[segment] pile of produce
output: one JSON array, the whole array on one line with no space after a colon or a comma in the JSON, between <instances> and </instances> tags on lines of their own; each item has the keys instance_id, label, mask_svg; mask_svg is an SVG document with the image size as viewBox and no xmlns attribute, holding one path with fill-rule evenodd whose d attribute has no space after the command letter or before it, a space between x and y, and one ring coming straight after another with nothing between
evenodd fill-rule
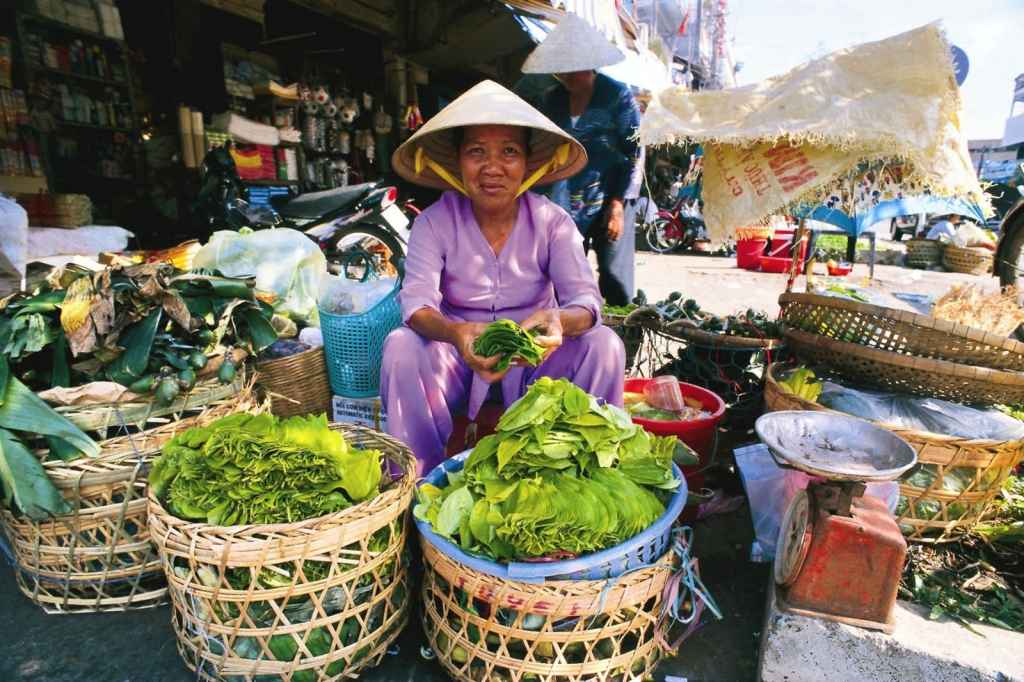
<instances>
[{"instance_id":1,"label":"pile of produce","mask_svg":"<svg viewBox=\"0 0 1024 682\"><path fill-rule=\"evenodd\" d=\"M1009 287L1001 291L986 292L978 285L955 285L935 303L932 314L935 318L971 327L1004 336L1011 336L1024 322L1024 311L1019 304L1019 295L1015 287Z\"/></svg>"},{"instance_id":2,"label":"pile of produce","mask_svg":"<svg viewBox=\"0 0 1024 682\"><path fill-rule=\"evenodd\" d=\"M0 493L6 506L20 511L34 520L44 520L54 515L72 512L71 508L47 476L41 462L41 457L34 451L35 439L42 437L49 449L46 457L68 461L84 456L97 456L100 452L99 446L77 427L51 408L11 373L7 358L0 354Z\"/></svg>"},{"instance_id":3,"label":"pile of produce","mask_svg":"<svg viewBox=\"0 0 1024 682\"><path fill-rule=\"evenodd\" d=\"M732 315L721 317L702 309L694 299L683 300L681 292L673 292L664 300L656 303L651 306L663 322L680 322L705 332L749 338L781 338L781 328L778 323L770 319L766 313L751 309Z\"/></svg>"},{"instance_id":4,"label":"pile of produce","mask_svg":"<svg viewBox=\"0 0 1024 682\"><path fill-rule=\"evenodd\" d=\"M98 381L113 381L139 394L153 393L158 403L167 404L192 387L212 356L225 356L217 374L222 383L230 383L235 377L234 347L254 354L278 338L270 322L272 306L258 299L250 281L177 271L169 264L153 263L135 266L107 268L97 273L71 267L55 269L33 294L16 294L0 301L0 352L10 360L11 372L36 392L56 387L74 387Z\"/></svg>"},{"instance_id":5,"label":"pile of produce","mask_svg":"<svg viewBox=\"0 0 1024 682\"><path fill-rule=\"evenodd\" d=\"M787 392L805 400L812 402L817 402L821 394L822 386L813 371L807 367L801 366L790 372L786 378L778 381L778 385Z\"/></svg>"},{"instance_id":6,"label":"pile of produce","mask_svg":"<svg viewBox=\"0 0 1024 682\"><path fill-rule=\"evenodd\" d=\"M621 306L608 305L607 303L603 305L602 312L603 315L619 316L623 316L627 315L635 310L639 307L636 303L632 303Z\"/></svg>"},{"instance_id":7,"label":"pile of produce","mask_svg":"<svg viewBox=\"0 0 1024 682\"><path fill-rule=\"evenodd\" d=\"M909 546L907 560L900 589L900 597L928 607L933 618L945 616L955 619L969 629L977 622L1024 633L1024 552L1020 551L1024 538L1024 478L1010 477L984 521L975 527L972 535L955 542L932 544L913 543Z\"/></svg>"},{"instance_id":8,"label":"pile of produce","mask_svg":"<svg viewBox=\"0 0 1024 682\"><path fill-rule=\"evenodd\" d=\"M525 330L512 320L502 319L489 324L484 331L474 342L473 352L482 357L488 358L497 355L502 357L494 369L498 372L504 371L516 359L524 361L533 367L539 365L546 349L533 340L537 334L535 330Z\"/></svg>"},{"instance_id":9,"label":"pile of produce","mask_svg":"<svg viewBox=\"0 0 1024 682\"><path fill-rule=\"evenodd\" d=\"M613 405L602 404L568 381L542 378L532 385L525 396L511 406L498 423L496 433L481 440L469 456L462 471L448 474L449 484L443 489L427 483L419 487L414 516L430 524L435 532L460 544L467 551L498 561L540 558L566 558L614 546L647 529L666 509L659 495L680 485L672 470L673 455L688 456L687 464L697 459L676 437L655 437L632 423L628 414Z\"/></svg>"},{"instance_id":10,"label":"pile of produce","mask_svg":"<svg viewBox=\"0 0 1024 682\"><path fill-rule=\"evenodd\" d=\"M330 429L326 417L296 417L280 420L269 414L253 415L242 413L222 418L204 427L189 429L167 443L153 466L149 481L155 495L166 504L168 511L179 518L222 526L235 525L289 523L333 513L373 498L378 494L382 475L382 456L379 451L350 448L341 434Z\"/></svg>"}]
</instances>

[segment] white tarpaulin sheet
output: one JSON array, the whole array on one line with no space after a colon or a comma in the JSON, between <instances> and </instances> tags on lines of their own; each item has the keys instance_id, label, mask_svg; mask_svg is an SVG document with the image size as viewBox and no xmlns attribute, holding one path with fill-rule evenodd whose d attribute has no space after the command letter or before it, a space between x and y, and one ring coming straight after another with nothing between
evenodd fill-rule
<instances>
[{"instance_id":1,"label":"white tarpaulin sheet","mask_svg":"<svg viewBox=\"0 0 1024 682\"><path fill-rule=\"evenodd\" d=\"M902 161L906 179L939 195L963 197L987 206L972 165L959 121L960 102L947 41L936 23L883 40L843 50L797 67L787 73L750 86L728 90L694 92L675 86L656 95L641 123L640 136L643 145L700 142L705 148L703 193L705 220L713 239L724 238L736 228L755 223L771 213L801 201L818 202L837 177L855 170L862 161L895 160Z\"/></svg>"}]
</instances>

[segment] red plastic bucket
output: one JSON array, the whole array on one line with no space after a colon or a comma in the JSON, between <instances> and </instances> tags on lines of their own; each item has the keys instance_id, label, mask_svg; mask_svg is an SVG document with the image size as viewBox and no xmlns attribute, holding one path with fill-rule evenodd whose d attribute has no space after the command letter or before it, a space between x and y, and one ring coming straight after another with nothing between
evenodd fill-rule
<instances>
[{"instance_id":1,"label":"red plastic bucket","mask_svg":"<svg viewBox=\"0 0 1024 682\"><path fill-rule=\"evenodd\" d=\"M700 401L704 410L711 412L710 416L702 419L682 421L651 420L634 417L632 421L651 433L659 435L675 435L695 451L700 459L700 464L693 467L683 467L684 474L692 488L696 479L693 475L708 464L714 442L717 427L725 412L726 406L720 397L707 389L691 384L680 382L680 389L684 397L692 398ZM624 391L629 392L643 393L645 385L652 380L641 378L633 378L625 380ZM701 484L704 478L700 475ZM700 489L699 485L693 489Z\"/></svg>"},{"instance_id":2,"label":"red plastic bucket","mask_svg":"<svg viewBox=\"0 0 1024 682\"><path fill-rule=\"evenodd\" d=\"M760 258L764 252L768 243L768 239L743 239L736 242L736 259L737 267L748 270L757 270L760 266Z\"/></svg>"}]
</instances>

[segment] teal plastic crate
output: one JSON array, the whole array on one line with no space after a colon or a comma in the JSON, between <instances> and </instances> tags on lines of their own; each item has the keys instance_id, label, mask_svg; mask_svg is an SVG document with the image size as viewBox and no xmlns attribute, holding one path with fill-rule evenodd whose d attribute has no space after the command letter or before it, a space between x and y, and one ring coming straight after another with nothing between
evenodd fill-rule
<instances>
[{"instance_id":1,"label":"teal plastic crate","mask_svg":"<svg viewBox=\"0 0 1024 682\"><path fill-rule=\"evenodd\" d=\"M401 314L398 299L399 287L396 286L390 293L365 313L346 315L330 313L321 309L319 313L330 385L333 394L353 398L365 398L379 395L381 362L384 342L389 333L401 324Z\"/></svg>"}]
</instances>

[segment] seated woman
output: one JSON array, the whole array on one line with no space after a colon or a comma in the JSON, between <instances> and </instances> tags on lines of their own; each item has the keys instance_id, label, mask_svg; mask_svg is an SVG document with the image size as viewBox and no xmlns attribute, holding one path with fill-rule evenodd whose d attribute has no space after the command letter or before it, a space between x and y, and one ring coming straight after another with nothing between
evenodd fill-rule
<instances>
[{"instance_id":1,"label":"seated woman","mask_svg":"<svg viewBox=\"0 0 1024 682\"><path fill-rule=\"evenodd\" d=\"M421 476L443 460L446 443L453 429L452 413L464 409L472 419L489 394L489 386L500 383L500 396L506 406L523 395L528 385L540 377L567 378L588 392L616 404L622 404L625 355L620 338L600 324L601 299L594 274L585 257L581 235L567 213L547 199L526 191L531 186L566 178L584 167L587 157L581 145L520 98L496 83L485 80L454 101L393 153L393 168L411 182L448 191L414 221L400 300L404 326L392 332L384 345L380 392L388 414L388 432L409 445L416 456ZM495 370L499 357L480 357L473 352L474 342L492 320L509 318L529 329L542 330L537 342L549 350L538 367L513 366L501 372Z\"/></svg>"}]
</instances>

